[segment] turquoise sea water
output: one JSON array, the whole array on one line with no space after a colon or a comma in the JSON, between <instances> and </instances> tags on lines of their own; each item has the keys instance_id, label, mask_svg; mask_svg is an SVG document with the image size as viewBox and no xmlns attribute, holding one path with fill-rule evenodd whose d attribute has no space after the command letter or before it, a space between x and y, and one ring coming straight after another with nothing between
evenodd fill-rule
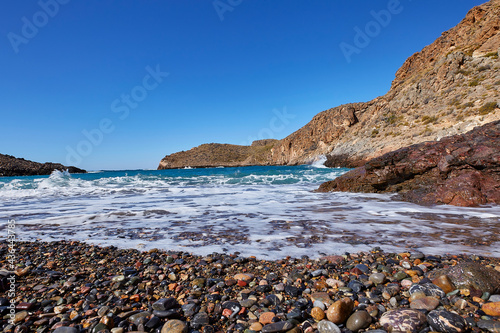
<instances>
[{"instance_id":1,"label":"turquoise sea water","mask_svg":"<svg viewBox=\"0 0 500 333\"><path fill-rule=\"evenodd\" d=\"M500 256L499 246L500 210L498 206L474 208L462 208L450 206L425 207L391 200L389 195L313 192L321 183L343 174L348 169L329 169L316 164L311 166L218 168L170 170L99 171L87 174L69 174L65 172L55 172L49 176L0 178L0 230L2 238L6 237L7 220L15 219L18 239L31 240L74 239L102 245L111 245L144 249L157 248L186 251L201 254L216 252L233 252L265 258L277 258L306 255L313 257L328 254L368 250L376 246L392 251L408 249L436 254L448 252L481 254Z\"/></svg>"}]
</instances>

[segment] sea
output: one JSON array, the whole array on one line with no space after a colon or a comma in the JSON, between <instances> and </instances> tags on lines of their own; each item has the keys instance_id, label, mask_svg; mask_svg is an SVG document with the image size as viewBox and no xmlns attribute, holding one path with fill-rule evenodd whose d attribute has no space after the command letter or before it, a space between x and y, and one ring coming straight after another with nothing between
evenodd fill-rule
<instances>
[{"instance_id":1,"label":"sea","mask_svg":"<svg viewBox=\"0 0 500 333\"><path fill-rule=\"evenodd\" d=\"M312 165L294 166L272 166L161 170L138 170L98 171L82 174L55 171L49 176L0 177L0 239L6 239L8 222L14 223L16 239L33 241L76 240L99 245L148 250L154 248L205 255L215 252L269 259L306 256L316 258L327 255L368 251L376 247L392 252L410 251L437 255L449 253L500 257L500 209L498 205L469 208L444 205L424 206L394 200L387 194L321 193L314 192L322 182L333 179L349 170L342 168L326 168L320 162Z\"/></svg>"}]
</instances>

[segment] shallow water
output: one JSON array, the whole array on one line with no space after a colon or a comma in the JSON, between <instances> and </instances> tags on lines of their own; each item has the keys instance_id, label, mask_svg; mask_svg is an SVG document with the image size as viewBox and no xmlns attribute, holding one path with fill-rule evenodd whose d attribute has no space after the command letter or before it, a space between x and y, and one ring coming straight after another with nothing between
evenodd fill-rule
<instances>
[{"instance_id":1,"label":"shallow water","mask_svg":"<svg viewBox=\"0 0 500 333\"><path fill-rule=\"evenodd\" d=\"M55 172L50 176L0 178L0 235L5 238L7 221L15 218L17 238L24 240L47 240L74 239L102 245L112 245L145 249L159 248L205 254L213 252L233 252L271 259L307 255L312 257L371 249L377 245L388 251L412 250L435 254L452 253L470 253L500 257L500 207L463 208L451 206L425 207L391 200L389 195L313 192L321 182L335 178L348 169L331 169L312 166L260 167L101 172L79 175Z\"/></svg>"}]
</instances>

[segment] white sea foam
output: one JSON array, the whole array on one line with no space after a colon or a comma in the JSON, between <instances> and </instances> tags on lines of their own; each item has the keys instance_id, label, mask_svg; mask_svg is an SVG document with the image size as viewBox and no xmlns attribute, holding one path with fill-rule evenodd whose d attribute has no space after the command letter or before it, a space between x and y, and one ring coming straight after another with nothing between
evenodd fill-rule
<instances>
[{"instance_id":1,"label":"white sea foam","mask_svg":"<svg viewBox=\"0 0 500 333\"><path fill-rule=\"evenodd\" d=\"M328 168L325 165L326 160L327 162L327 157L324 155L320 155L311 165L312 167L319 168Z\"/></svg>"},{"instance_id":2,"label":"white sea foam","mask_svg":"<svg viewBox=\"0 0 500 333\"><path fill-rule=\"evenodd\" d=\"M379 246L391 252L410 248L429 253L471 253L500 256L498 234L500 227L500 207L465 208L449 206L425 207L391 200L389 195L313 192L319 183L342 174L346 170L304 167L202 169L141 172L108 172L86 175L71 175L57 171L48 177L11 178L0 180L0 220L16 219L18 238L34 240L74 239L105 245L128 247L176 249L201 254L216 252L234 252L268 258L308 255L314 257L324 254L351 252Z\"/></svg>"}]
</instances>

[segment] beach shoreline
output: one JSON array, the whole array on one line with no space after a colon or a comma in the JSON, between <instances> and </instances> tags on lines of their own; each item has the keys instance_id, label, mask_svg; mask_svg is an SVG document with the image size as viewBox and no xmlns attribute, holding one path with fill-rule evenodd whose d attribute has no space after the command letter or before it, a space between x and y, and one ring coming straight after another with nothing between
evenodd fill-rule
<instances>
[{"instance_id":1,"label":"beach shoreline","mask_svg":"<svg viewBox=\"0 0 500 333\"><path fill-rule=\"evenodd\" d=\"M97 246L75 241L39 242L15 241L15 274L11 274L7 260L9 242L1 241L0 250L3 270L1 308L3 317L1 324L5 332L125 332L129 331L168 332L163 326L173 325L177 329L169 332L330 332L336 320L340 332L396 329L397 319L392 318L405 309L413 311L417 331L427 328L435 331L433 315L455 313L464 321L455 316L451 322L476 332L500 327L499 317L485 314L485 304L500 304L500 259L470 255L451 255L435 256L418 253L385 253L376 248L367 252L327 256L318 259L292 258L270 261L230 254L216 254L201 256L176 251L124 249ZM457 268L462 265L473 265L470 286L454 286L453 271L442 275L439 270ZM15 304L14 325L9 324L9 303ZM9 276L15 276L15 291L8 296ZM431 282L440 285L441 289L428 286ZM419 288L420 293L415 294L415 288Z\"/></svg>"}]
</instances>

